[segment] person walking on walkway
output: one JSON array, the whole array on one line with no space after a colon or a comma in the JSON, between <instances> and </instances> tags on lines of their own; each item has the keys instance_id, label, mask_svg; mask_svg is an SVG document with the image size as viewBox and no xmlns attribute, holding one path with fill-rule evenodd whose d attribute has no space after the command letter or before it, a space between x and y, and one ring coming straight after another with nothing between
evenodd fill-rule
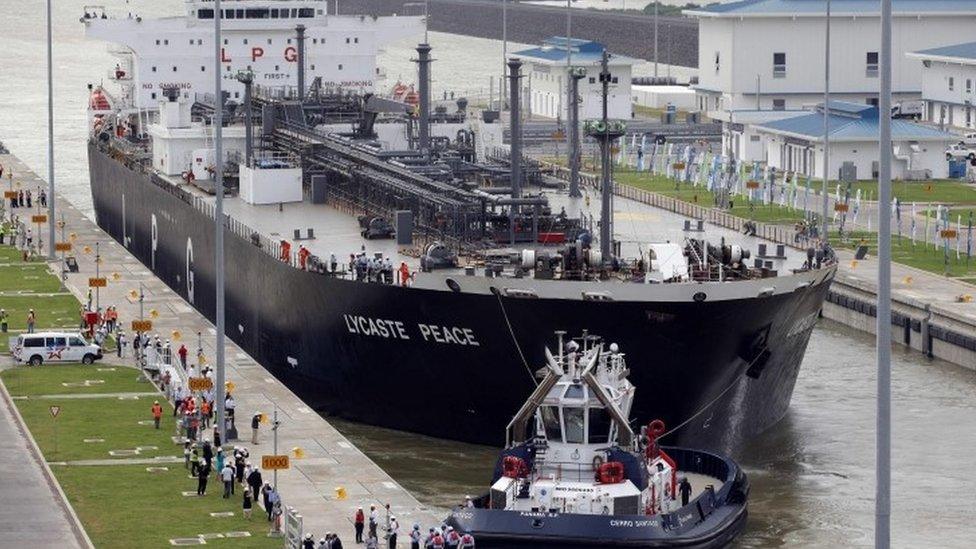
<instances>
[{"instance_id":1,"label":"person walking on walkway","mask_svg":"<svg viewBox=\"0 0 976 549\"><path fill-rule=\"evenodd\" d=\"M420 525L415 523L412 530L409 535L411 542L411 549L420 549L421 546L422 534L420 530Z\"/></svg>"},{"instance_id":2,"label":"person walking on walkway","mask_svg":"<svg viewBox=\"0 0 976 549\"><path fill-rule=\"evenodd\" d=\"M30 309L26 319L27 329L27 333L32 334L30 333L35 333L36 314L33 309Z\"/></svg>"},{"instance_id":3,"label":"person walking on walkway","mask_svg":"<svg viewBox=\"0 0 976 549\"><path fill-rule=\"evenodd\" d=\"M153 405L151 409L154 423L154 427L158 430L160 426L160 422L162 414L162 408L158 400L156 400Z\"/></svg>"},{"instance_id":4,"label":"person walking on walkway","mask_svg":"<svg viewBox=\"0 0 976 549\"><path fill-rule=\"evenodd\" d=\"M375 505L370 505L369 524L369 538L377 538L378 517L378 513L376 509Z\"/></svg>"},{"instance_id":5,"label":"person walking on walkway","mask_svg":"<svg viewBox=\"0 0 976 549\"><path fill-rule=\"evenodd\" d=\"M178 350L178 354L180 361L180 363L185 372L187 368L187 356L188 352L184 344L181 344Z\"/></svg>"},{"instance_id":6,"label":"person walking on walkway","mask_svg":"<svg viewBox=\"0 0 976 549\"><path fill-rule=\"evenodd\" d=\"M356 512L354 516L355 538L355 543L359 544L363 543L363 534L365 523L365 519L364 512L362 507L358 507Z\"/></svg>"},{"instance_id":7,"label":"person walking on walkway","mask_svg":"<svg viewBox=\"0 0 976 549\"><path fill-rule=\"evenodd\" d=\"M390 521L388 527L388 545L389 549L396 549L397 545L397 539L399 531L399 525L397 520L395 516L391 516Z\"/></svg>"},{"instance_id":8,"label":"person walking on walkway","mask_svg":"<svg viewBox=\"0 0 976 549\"><path fill-rule=\"evenodd\" d=\"M272 488L270 483L266 483L261 487L262 500L263 506L267 515L267 520L270 522L272 519L272 507L271 496Z\"/></svg>"},{"instance_id":9,"label":"person walking on walkway","mask_svg":"<svg viewBox=\"0 0 976 549\"><path fill-rule=\"evenodd\" d=\"M247 483L251 490L252 494L258 494L260 490L263 483L262 475L258 467L253 467L250 473L247 477Z\"/></svg>"},{"instance_id":10,"label":"person walking on walkway","mask_svg":"<svg viewBox=\"0 0 976 549\"><path fill-rule=\"evenodd\" d=\"M233 494L234 478L234 471L230 464L226 464L221 472L221 479L224 485L223 498L228 499Z\"/></svg>"},{"instance_id":11,"label":"person walking on walkway","mask_svg":"<svg viewBox=\"0 0 976 549\"><path fill-rule=\"evenodd\" d=\"M687 505L689 501L690 496L692 492L692 487L686 476L682 478L679 484L679 491L681 499L682 505L683 506Z\"/></svg>"},{"instance_id":12,"label":"person walking on walkway","mask_svg":"<svg viewBox=\"0 0 976 549\"><path fill-rule=\"evenodd\" d=\"M259 444L259 427L262 416L260 412L254 414L252 418L251 426L252 430L252 444L257 445Z\"/></svg>"},{"instance_id":13,"label":"person walking on walkway","mask_svg":"<svg viewBox=\"0 0 976 549\"><path fill-rule=\"evenodd\" d=\"M8 333L8 314L4 309L0 308L0 332L4 333Z\"/></svg>"}]
</instances>

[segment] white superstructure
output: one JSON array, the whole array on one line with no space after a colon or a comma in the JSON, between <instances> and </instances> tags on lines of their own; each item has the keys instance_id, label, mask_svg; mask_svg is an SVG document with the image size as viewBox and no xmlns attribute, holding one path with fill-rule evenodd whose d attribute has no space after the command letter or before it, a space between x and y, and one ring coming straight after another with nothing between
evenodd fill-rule
<instances>
[{"instance_id":1,"label":"white superstructure","mask_svg":"<svg viewBox=\"0 0 976 549\"><path fill-rule=\"evenodd\" d=\"M391 16L339 15L329 14L326 0L223 0L222 5L222 68L225 90L233 100L241 100L244 86L235 79L241 70L253 70L255 84L265 87L294 88L297 84L297 26L305 26L305 82L308 87L319 77L324 88L363 92L373 91L382 75L376 64L376 56L382 45L423 32L423 16ZM210 93L213 88L214 53L213 34L214 3L210 0L186 0L184 16L146 19L132 13L122 17L112 17L101 8L87 7L82 19L87 37L110 41L109 51L118 58L117 66L109 69L106 77L120 85L114 101L122 103L115 108L155 109L164 97L162 91L167 88L178 88L190 99L194 93Z\"/></svg>"},{"instance_id":2,"label":"white superstructure","mask_svg":"<svg viewBox=\"0 0 976 549\"><path fill-rule=\"evenodd\" d=\"M961 130L976 130L976 51L976 41L908 53L908 57L916 61L922 68L922 98L925 103L923 114L924 119L940 126Z\"/></svg>"},{"instance_id":3,"label":"white superstructure","mask_svg":"<svg viewBox=\"0 0 976 549\"><path fill-rule=\"evenodd\" d=\"M712 112L747 109L799 109L822 101L824 89L825 14L826 2L822 0L745 0L686 10L686 14L699 19L699 82L696 86L699 110ZM922 90L921 64L905 53L940 46L972 36L976 17L976 2L965 0L894 0L892 85L893 101L920 99ZM831 90L833 100L876 104L879 90L879 54L880 34L879 3L875 0L833 0L831 22Z\"/></svg>"}]
</instances>

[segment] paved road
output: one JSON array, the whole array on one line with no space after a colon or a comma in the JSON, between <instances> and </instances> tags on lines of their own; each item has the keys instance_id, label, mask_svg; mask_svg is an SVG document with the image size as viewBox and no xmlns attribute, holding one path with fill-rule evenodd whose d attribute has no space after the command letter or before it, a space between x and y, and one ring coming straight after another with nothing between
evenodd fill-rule
<instances>
[{"instance_id":1,"label":"paved road","mask_svg":"<svg viewBox=\"0 0 976 549\"><path fill-rule=\"evenodd\" d=\"M6 387L0 389L0 474L0 491L3 501L0 505L0 547L28 547L32 549L55 548L62 549L85 548L90 546L75 526L55 482L48 477L39 455L35 453L31 442L17 420Z\"/></svg>"}]
</instances>

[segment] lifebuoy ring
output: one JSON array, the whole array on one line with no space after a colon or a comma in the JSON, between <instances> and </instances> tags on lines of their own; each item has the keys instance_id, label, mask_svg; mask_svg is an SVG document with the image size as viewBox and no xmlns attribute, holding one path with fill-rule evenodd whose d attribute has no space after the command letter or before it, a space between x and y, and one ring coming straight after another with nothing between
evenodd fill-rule
<instances>
[{"instance_id":1,"label":"lifebuoy ring","mask_svg":"<svg viewBox=\"0 0 976 549\"><path fill-rule=\"evenodd\" d=\"M625 471L623 463L614 461L602 464L598 469L598 473L597 477L600 483L605 484L616 484L622 482L624 478Z\"/></svg>"},{"instance_id":2,"label":"lifebuoy ring","mask_svg":"<svg viewBox=\"0 0 976 549\"><path fill-rule=\"evenodd\" d=\"M503 476L510 478L524 478L528 473L528 468L525 460L517 456L510 456L512 455L503 457Z\"/></svg>"}]
</instances>

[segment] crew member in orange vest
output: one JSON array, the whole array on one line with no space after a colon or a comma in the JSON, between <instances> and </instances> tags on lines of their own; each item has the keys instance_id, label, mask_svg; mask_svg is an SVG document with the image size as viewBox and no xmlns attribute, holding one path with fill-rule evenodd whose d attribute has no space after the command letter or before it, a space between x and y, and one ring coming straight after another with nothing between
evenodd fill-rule
<instances>
[{"instance_id":1,"label":"crew member in orange vest","mask_svg":"<svg viewBox=\"0 0 976 549\"><path fill-rule=\"evenodd\" d=\"M152 406L152 412L154 423L155 429L159 429L162 412L162 408L157 399Z\"/></svg>"},{"instance_id":2,"label":"crew member in orange vest","mask_svg":"<svg viewBox=\"0 0 976 549\"><path fill-rule=\"evenodd\" d=\"M307 258L311 255L308 249L302 245L299 249L298 256L300 267L303 271L307 269Z\"/></svg>"},{"instance_id":3,"label":"crew member in orange vest","mask_svg":"<svg viewBox=\"0 0 976 549\"><path fill-rule=\"evenodd\" d=\"M291 260L291 244L283 239L280 244L280 260L289 264Z\"/></svg>"},{"instance_id":4,"label":"crew member in orange vest","mask_svg":"<svg viewBox=\"0 0 976 549\"><path fill-rule=\"evenodd\" d=\"M401 265L399 269L400 277L400 282L403 287L405 287L408 285L408 281L410 276L410 272L409 268L405 262L401 262Z\"/></svg>"}]
</instances>

